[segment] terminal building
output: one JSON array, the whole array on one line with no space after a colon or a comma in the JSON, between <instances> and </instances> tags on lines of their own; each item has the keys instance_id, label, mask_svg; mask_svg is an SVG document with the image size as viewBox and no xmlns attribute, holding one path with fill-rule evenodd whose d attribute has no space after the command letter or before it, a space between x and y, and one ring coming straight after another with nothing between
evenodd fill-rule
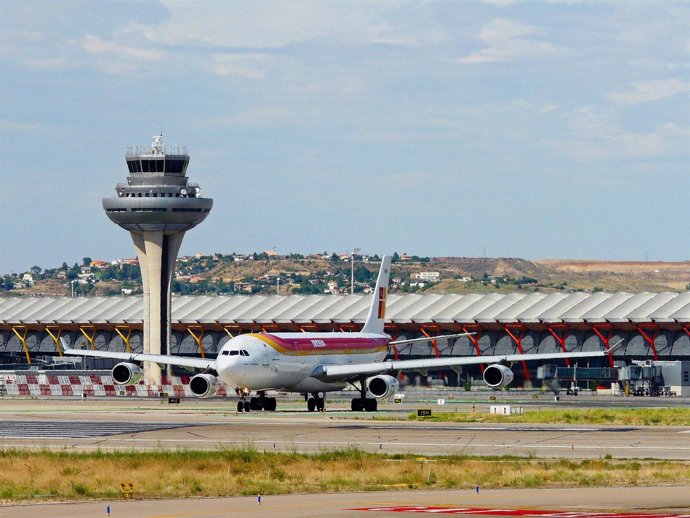
<instances>
[{"instance_id":1,"label":"terminal building","mask_svg":"<svg viewBox=\"0 0 690 518\"><path fill-rule=\"evenodd\" d=\"M638 360L690 362L690 293L600 293L562 293L434 295L391 295L388 300L386 331L395 339L410 338L468 332L475 334L454 339L417 343L390 350L390 356L404 359L431 356L511 354L515 353L606 350L622 340L622 344L607 356L579 362L579 366L612 368ZM172 296L170 354L213 358L225 342L237 334L251 332L308 331L358 331L363 324L370 302L370 295L213 296ZM81 298L0 298L0 361L6 364L42 367L62 357L59 337L79 347L103 350L141 352L144 345L144 305L141 297ZM536 382L538 365L533 362L521 362L513 366L516 387ZM452 371L437 374L452 386L469 376L481 375L480 367L464 369L460 375ZM109 368L113 362L106 360L87 360L86 368ZM570 362L564 360L563 367L571 367Z\"/></svg>"}]
</instances>

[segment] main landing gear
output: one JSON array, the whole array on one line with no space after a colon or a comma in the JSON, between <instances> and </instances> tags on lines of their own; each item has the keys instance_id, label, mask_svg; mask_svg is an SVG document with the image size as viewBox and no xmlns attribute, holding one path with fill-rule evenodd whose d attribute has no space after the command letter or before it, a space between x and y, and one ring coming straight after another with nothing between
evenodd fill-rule
<instances>
[{"instance_id":1,"label":"main landing gear","mask_svg":"<svg viewBox=\"0 0 690 518\"><path fill-rule=\"evenodd\" d=\"M305 398L307 402L307 407L309 412L320 411L324 411L325 407L325 397L319 397L318 393L312 393L310 398L306 393Z\"/></svg>"},{"instance_id":2,"label":"main landing gear","mask_svg":"<svg viewBox=\"0 0 690 518\"><path fill-rule=\"evenodd\" d=\"M353 384L360 392L361 398L353 398L351 402L351 410L354 412L358 412L362 411L373 412L377 411L377 400L372 398L366 398L366 392L367 392L365 379L361 378L359 382L360 386L359 388Z\"/></svg>"},{"instance_id":3,"label":"main landing gear","mask_svg":"<svg viewBox=\"0 0 690 518\"><path fill-rule=\"evenodd\" d=\"M268 411L275 411L277 406L276 398L270 397L266 397L264 392L259 392L258 397L251 397L248 401L244 398L237 402L237 412L242 412L259 411L263 410Z\"/></svg>"}]
</instances>

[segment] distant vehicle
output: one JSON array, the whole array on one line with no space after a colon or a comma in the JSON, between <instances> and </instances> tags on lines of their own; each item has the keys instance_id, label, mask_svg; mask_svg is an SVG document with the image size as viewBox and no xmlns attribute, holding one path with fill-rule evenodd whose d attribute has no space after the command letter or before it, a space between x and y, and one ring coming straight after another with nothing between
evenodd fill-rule
<instances>
[{"instance_id":1,"label":"distant vehicle","mask_svg":"<svg viewBox=\"0 0 690 518\"><path fill-rule=\"evenodd\" d=\"M234 388L240 399L237 404L237 411L265 410L274 411L277 405L276 398L265 396L268 390L304 393L309 411L324 410L325 392L341 390L350 384L359 391L360 396L351 400L352 411L377 411L377 400L391 397L398 391L399 383L393 374L407 370L422 370L484 363L489 365L484 371L484 381L490 388L499 389L512 383L514 375L508 363L522 361L603 356L606 352L584 352L431 358L410 360L385 360L391 346L417 342L455 338L469 333L394 341L383 331L391 261L391 256L384 256L381 265L367 319L361 332L282 333L252 333L239 335L229 340L221 349L216 359L187 358L169 355L139 354L72 349L61 338L65 354L125 360L112 368L113 381L121 386L139 383L143 376L141 362L152 362L200 369L204 371L191 378L189 386L192 393L201 398L213 396L223 384Z\"/></svg>"}]
</instances>

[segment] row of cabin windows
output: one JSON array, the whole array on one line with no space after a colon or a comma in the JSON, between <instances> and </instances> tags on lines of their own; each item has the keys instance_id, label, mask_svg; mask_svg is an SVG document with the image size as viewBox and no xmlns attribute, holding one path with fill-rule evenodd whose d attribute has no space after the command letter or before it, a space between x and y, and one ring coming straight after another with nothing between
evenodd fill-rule
<instances>
[{"instance_id":1,"label":"row of cabin windows","mask_svg":"<svg viewBox=\"0 0 690 518\"><path fill-rule=\"evenodd\" d=\"M138 192L140 193L126 193L124 197L154 197L154 198L158 197L165 198L167 193L144 193ZM181 197L181 194L179 192L175 193L169 192L167 195L168 198L177 197Z\"/></svg>"},{"instance_id":2,"label":"row of cabin windows","mask_svg":"<svg viewBox=\"0 0 690 518\"><path fill-rule=\"evenodd\" d=\"M220 354L224 355L237 356L237 355L246 356L248 357L249 355L248 351L244 350L225 350Z\"/></svg>"},{"instance_id":3,"label":"row of cabin windows","mask_svg":"<svg viewBox=\"0 0 690 518\"><path fill-rule=\"evenodd\" d=\"M155 173L182 173L185 171L187 160L179 159L156 159L152 160L127 160L128 169L130 173L152 172Z\"/></svg>"}]
</instances>

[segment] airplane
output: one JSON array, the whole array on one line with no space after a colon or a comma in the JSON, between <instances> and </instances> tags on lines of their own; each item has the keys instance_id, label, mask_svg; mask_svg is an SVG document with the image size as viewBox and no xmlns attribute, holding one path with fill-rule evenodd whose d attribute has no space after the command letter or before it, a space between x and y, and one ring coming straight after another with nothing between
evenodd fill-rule
<instances>
[{"instance_id":1,"label":"airplane","mask_svg":"<svg viewBox=\"0 0 690 518\"><path fill-rule=\"evenodd\" d=\"M223 345L216 358L194 358L166 355L73 349L61 338L65 354L124 360L112 368L113 381L119 385L134 385L143 378L142 361L203 370L190 379L189 385L191 393L200 398L212 397L223 384L234 388L240 399L237 404L238 412L256 410L276 411L276 398L265 396L268 390L302 393L309 411L324 410L326 392L341 390L351 384L361 395L351 400L351 411L377 411L377 401L393 396L399 390L399 382L393 374L407 370L426 371L433 369L466 365L488 364L483 373L485 383L491 388L500 389L509 385L513 379L510 362L605 356L609 351L450 357L406 360L385 360L391 347L411 343L454 338L471 334L466 333L392 341L390 336L383 331L391 261L391 256L383 256L367 318L361 332L314 332L250 333L235 336Z\"/></svg>"}]
</instances>

